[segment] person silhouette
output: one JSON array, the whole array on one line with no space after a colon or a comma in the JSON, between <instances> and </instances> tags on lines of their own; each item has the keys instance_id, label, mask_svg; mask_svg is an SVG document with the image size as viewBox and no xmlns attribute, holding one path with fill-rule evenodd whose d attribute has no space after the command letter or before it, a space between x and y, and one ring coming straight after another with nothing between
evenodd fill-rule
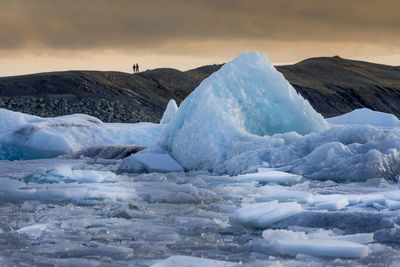
<instances>
[{"instance_id":1,"label":"person silhouette","mask_svg":"<svg viewBox=\"0 0 400 267\"><path fill-rule=\"evenodd\" d=\"M136 73L139 73L139 66L136 62Z\"/></svg>"},{"instance_id":2,"label":"person silhouette","mask_svg":"<svg viewBox=\"0 0 400 267\"><path fill-rule=\"evenodd\" d=\"M136 73L136 66L137 65L133 64L133 73Z\"/></svg>"}]
</instances>

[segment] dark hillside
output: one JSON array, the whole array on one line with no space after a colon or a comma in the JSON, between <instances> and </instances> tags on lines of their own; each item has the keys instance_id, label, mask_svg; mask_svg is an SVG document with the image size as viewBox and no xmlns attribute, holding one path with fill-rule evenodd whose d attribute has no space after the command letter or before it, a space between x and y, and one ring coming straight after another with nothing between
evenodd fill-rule
<instances>
[{"instance_id":1,"label":"dark hillside","mask_svg":"<svg viewBox=\"0 0 400 267\"><path fill-rule=\"evenodd\" d=\"M158 122L169 100L173 98L179 103L205 79L211 74L219 69L223 65L208 65L184 72L178 70L165 68L145 71L139 74L131 74L119 72L79 71L54 72L10 77L0 77L0 107L32 114L49 117L75 113L84 113L95 116L106 122L130 122L145 121ZM344 59L337 57L323 57L308 59L293 65L277 66L277 68L296 89L304 97L309 100L315 109L326 117L336 116L350 111L357 108L365 107L375 110L391 113L400 118L400 67L396 67Z\"/></svg>"},{"instance_id":2,"label":"dark hillside","mask_svg":"<svg viewBox=\"0 0 400 267\"><path fill-rule=\"evenodd\" d=\"M337 57L324 57L320 58L313 58L305 60L293 65L283 66L277 67L297 90L301 94L310 101L314 108L326 117L337 116L355 109L365 107L375 110L391 113L400 118L400 67L396 67L365 62L344 59Z\"/></svg>"}]
</instances>

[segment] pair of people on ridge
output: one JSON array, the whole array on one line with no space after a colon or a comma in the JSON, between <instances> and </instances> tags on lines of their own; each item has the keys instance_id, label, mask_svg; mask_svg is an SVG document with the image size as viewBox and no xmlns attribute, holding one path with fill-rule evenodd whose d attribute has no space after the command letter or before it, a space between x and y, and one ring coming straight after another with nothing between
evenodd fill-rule
<instances>
[{"instance_id":1,"label":"pair of people on ridge","mask_svg":"<svg viewBox=\"0 0 400 267\"><path fill-rule=\"evenodd\" d=\"M139 66L136 62L136 64L133 64L133 73L139 73Z\"/></svg>"}]
</instances>

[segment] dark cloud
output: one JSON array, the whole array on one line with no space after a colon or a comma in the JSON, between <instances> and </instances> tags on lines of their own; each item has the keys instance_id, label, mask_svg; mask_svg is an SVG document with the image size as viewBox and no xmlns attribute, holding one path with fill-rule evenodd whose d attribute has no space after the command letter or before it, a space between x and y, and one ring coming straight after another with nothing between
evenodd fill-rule
<instances>
[{"instance_id":1,"label":"dark cloud","mask_svg":"<svg viewBox=\"0 0 400 267\"><path fill-rule=\"evenodd\" d=\"M13 49L31 47L35 48L39 47L53 49L131 48L149 48L163 45L171 41L178 42L220 40L229 41L250 39L275 41L358 42L400 44L400 1L354 0L350 1L338 0L333 1L315 0L191 0L69 0L1 0L0 5L0 49Z\"/></svg>"}]
</instances>

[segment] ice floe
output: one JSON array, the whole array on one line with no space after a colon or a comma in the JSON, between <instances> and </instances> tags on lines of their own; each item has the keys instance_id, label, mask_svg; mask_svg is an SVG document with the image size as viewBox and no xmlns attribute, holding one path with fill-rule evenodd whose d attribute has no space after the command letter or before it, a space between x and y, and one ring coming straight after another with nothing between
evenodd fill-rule
<instances>
[{"instance_id":1,"label":"ice floe","mask_svg":"<svg viewBox=\"0 0 400 267\"><path fill-rule=\"evenodd\" d=\"M164 260L162 260L150 266L153 267L187 267L191 266L202 267L220 267L237 266L241 266L237 264L239 263L234 263L232 262L215 260L204 258L188 256L180 256L176 255L178 256L172 256Z\"/></svg>"},{"instance_id":2,"label":"ice floe","mask_svg":"<svg viewBox=\"0 0 400 267\"><path fill-rule=\"evenodd\" d=\"M296 202L280 203L276 201L269 202L259 203L247 206L241 208L236 211L232 218L233 221L248 226L259 228L264 228L270 225L280 221L284 219L297 214L301 212L302 210L301 206Z\"/></svg>"},{"instance_id":3,"label":"ice floe","mask_svg":"<svg viewBox=\"0 0 400 267\"><path fill-rule=\"evenodd\" d=\"M271 183L282 184L287 185L294 184L300 181L301 177L300 175L296 175L281 171L269 170L262 169L255 173L250 173L236 176L238 177L236 178L240 181L248 182L255 181L266 183Z\"/></svg>"},{"instance_id":4,"label":"ice floe","mask_svg":"<svg viewBox=\"0 0 400 267\"><path fill-rule=\"evenodd\" d=\"M103 123L96 118L87 115L81 114L68 115L54 118L43 118L11 111L0 109L0 159L5 159L9 160L22 159L44 158L54 157L63 154L73 152L93 146L127 144L142 146L147 146L151 144L158 138L163 126L158 124L146 123L127 124L121 123ZM14 118L16 122L12 122Z\"/></svg>"},{"instance_id":5,"label":"ice floe","mask_svg":"<svg viewBox=\"0 0 400 267\"><path fill-rule=\"evenodd\" d=\"M118 171L121 172L136 172L140 173L141 172L179 172L183 171L182 166L178 163L168 154L144 153L138 153L133 155L132 155L124 160L120 165Z\"/></svg>"},{"instance_id":6,"label":"ice floe","mask_svg":"<svg viewBox=\"0 0 400 267\"><path fill-rule=\"evenodd\" d=\"M321 234L308 235L303 232L295 232L288 230L265 230L263 233L263 238L269 242L270 242L272 249L284 255L296 256L298 254L303 254L322 257L345 257L356 258L369 256L369 248L363 244L371 243L373 240L373 234L366 234L334 236L330 236L325 233Z\"/></svg>"}]
</instances>

